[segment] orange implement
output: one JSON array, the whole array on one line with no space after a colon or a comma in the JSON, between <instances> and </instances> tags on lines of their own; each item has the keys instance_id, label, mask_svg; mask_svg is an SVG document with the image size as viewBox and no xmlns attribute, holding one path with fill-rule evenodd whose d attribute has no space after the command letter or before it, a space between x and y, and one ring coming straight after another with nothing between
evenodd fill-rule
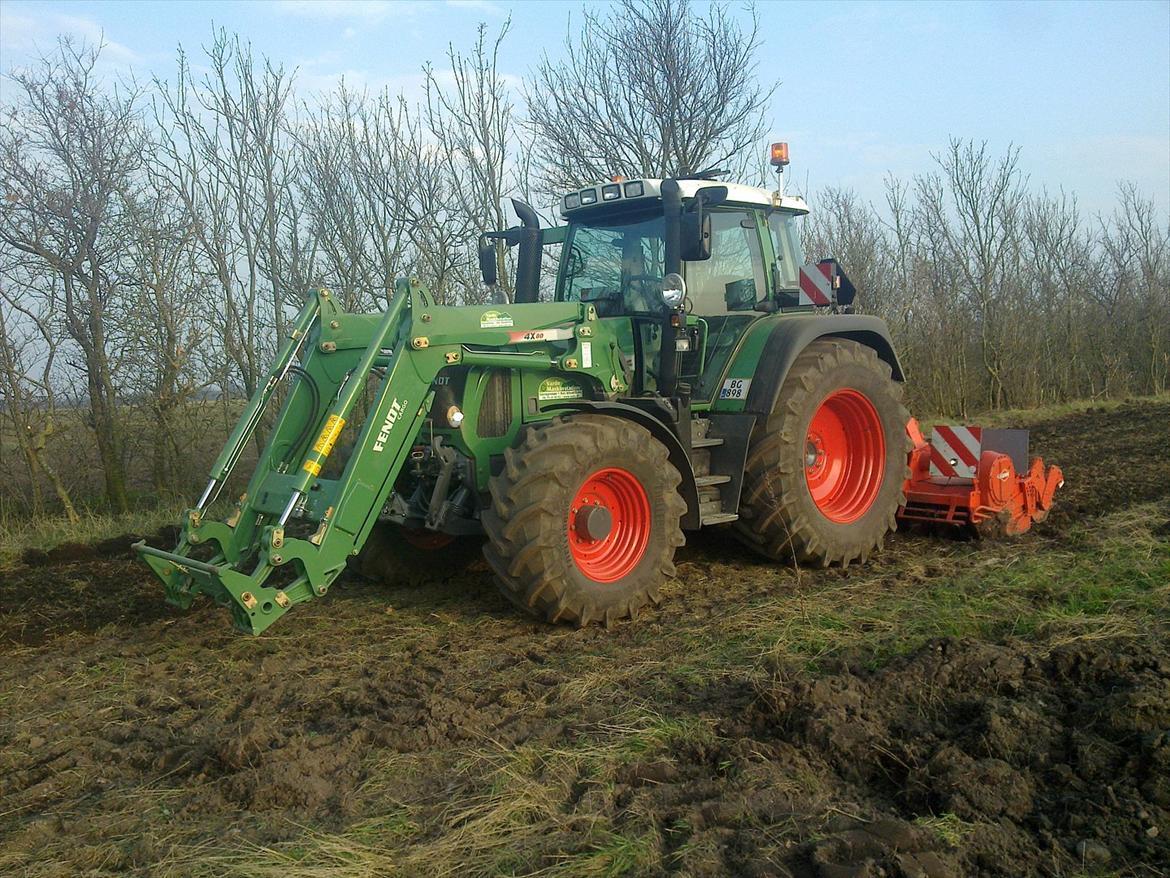
<instances>
[{"instance_id":1,"label":"orange implement","mask_svg":"<svg viewBox=\"0 0 1170 878\"><path fill-rule=\"evenodd\" d=\"M968 526L982 533L999 530L1005 535L1021 534L1048 515L1055 493L1064 483L1062 470L1056 466L1046 467L1040 458L1032 458L1025 474L1018 472L1012 457L1027 459L1027 434L1023 431L984 431L977 427L938 427L928 442L923 436L916 419L910 419L906 430L914 445L909 457L910 477L905 483L906 503L898 512L899 521ZM992 434L1011 437L1002 449L996 449Z\"/></svg>"}]
</instances>

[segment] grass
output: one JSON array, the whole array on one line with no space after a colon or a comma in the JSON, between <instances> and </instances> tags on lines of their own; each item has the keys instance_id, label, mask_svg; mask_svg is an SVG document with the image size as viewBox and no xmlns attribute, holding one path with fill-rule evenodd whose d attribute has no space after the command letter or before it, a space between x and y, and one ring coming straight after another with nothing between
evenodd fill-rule
<instances>
[{"instance_id":1,"label":"grass","mask_svg":"<svg viewBox=\"0 0 1170 878\"><path fill-rule=\"evenodd\" d=\"M783 595L757 603L752 614L740 614L735 627L748 634L749 642L777 659L799 661L812 668L825 658L849 652L864 655L872 667L939 637L1041 637L1053 641L1136 633L1165 625L1170 607L1170 545L1154 530L1167 518L1168 510L1150 503L1071 526L1058 544L1042 545L1037 536L1021 543L1008 541L990 547L956 544L948 556L936 557L928 570L903 563L893 580L884 559L857 577L843 573L836 584Z\"/></svg>"},{"instance_id":2,"label":"grass","mask_svg":"<svg viewBox=\"0 0 1170 878\"><path fill-rule=\"evenodd\" d=\"M81 522L74 524L63 516L43 517L30 520L10 514L0 516L0 565L12 563L25 550L31 548L47 549L69 542L92 543L124 534L139 534L144 536L157 532L161 527L179 523L186 505L177 503L122 514L98 513L80 509Z\"/></svg>"},{"instance_id":3,"label":"grass","mask_svg":"<svg viewBox=\"0 0 1170 878\"><path fill-rule=\"evenodd\" d=\"M971 423L989 427L1002 428L1018 426L1022 423L1035 424L1090 411L1114 411L1123 406L1164 403L1170 401L1170 393L1150 396L1131 396L1112 398L1078 400L1062 403L1053 403L1042 407L1026 409L1004 409L978 413L967 420ZM928 420L938 423L954 422L954 418L933 417Z\"/></svg>"},{"instance_id":4,"label":"grass","mask_svg":"<svg viewBox=\"0 0 1170 878\"><path fill-rule=\"evenodd\" d=\"M294 842L174 856L175 874L311 878L341 876L496 874L592 878L657 872L692 856L703 843L682 818L664 826L652 813L596 807L596 802L613 802L626 765L676 761L678 752L720 744L716 720L684 709L677 688L703 682L712 686L734 668L739 677L765 676L777 662L815 668L833 656L850 654L875 667L936 637L1029 638L1047 644L1159 630L1170 617L1170 546L1155 530L1166 517L1165 506L1143 505L1070 527L1058 542L1029 541L994 544L940 543L930 561L907 561L904 553L922 549L915 544L856 572L829 573L813 582L729 608L713 638L710 619L687 623L638 647L646 652L617 662L603 640L596 654L567 657L559 666L576 670L554 694L561 704L600 703L610 706L610 716L579 731L571 744L469 745L452 756L450 801L437 811L395 797L419 762L443 758L438 753L400 754L373 766L361 793L367 800L386 803L374 818L359 819L337 833L307 831ZM916 819L951 847L961 847L975 826L945 812ZM819 778L802 779L795 765L788 781L795 795L816 798ZM744 576L792 582L791 574L763 566L746 568ZM663 716L655 705L670 705L680 712Z\"/></svg>"},{"instance_id":5,"label":"grass","mask_svg":"<svg viewBox=\"0 0 1170 878\"><path fill-rule=\"evenodd\" d=\"M721 552L687 549L658 618L603 636L569 629L539 630L486 600L447 585L379 592L360 588L298 609L299 616L258 641L176 625L158 647L130 664L159 663L161 680L178 666L212 710L238 679L256 669L335 678L339 688L307 688L292 709L328 718L345 711L337 700L362 668L417 653L435 663L447 645L471 658L443 668L479 671L508 695L527 693L515 710L572 724L572 731L503 745L487 738L446 740L416 752L371 744L349 812L326 827L288 824L286 815L238 814L245 833L212 835L206 818L182 810L191 790L162 779L107 794L103 816L91 817L90 841L65 846L50 823L20 838L39 865L0 850L0 869L51 875L54 862L103 874L146 869L156 875L305 878L483 874L581 876L634 875L689 868L708 843L679 811L667 819L623 798L631 765L684 764L687 753L713 753L708 773L735 781L754 768L751 758L724 763L722 724L781 668L793 674L814 674L842 657L855 667L877 668L935 638L1027 639L1042 648L1120 636L1165 636L1170 618L1170 544L1164 530L1170 507L1163 502L1137 505L1013 541L974 543L900 535L871 563L844 571L792 570ZM36 689L50 684L69 696L49 709L51 713L86 700L95 716L141 697L141 675L119 654L98 656L0 692L0 705L11 715L34 719ZM57 522L2 529L0 558L12 557L24 547L150 531L178 520L178 508L117 518L91 515L80 533ZM780 779L769 779L816 814L857 805L824 801L823 779L809 762L794 759ZM558 682L528 693L507 674L534 647ZM951 847L961 847L975 826L946 812L916 819ZM158 814L156 849L138 848L139 814ZM77 800L53 806L56 813L82 811L86 788L78 781ZM257 819L282 831L251 837ZM46 662L49 651L28 651L29 661ZM783 834L774 827L753 827L752 832ZM397 608L388 624L386 600Z\"/></svg>"},{"instance_id":6,"label":"grass","mask_svg":"<svg viewBox=\"0 0 1170 878\"><path fill-rule=\"evenodd\" d=\"M930 830L942 841L950 847L959 847L975 828L974 824L965 821L952 813L945 813L940 815L932 815L919 817L914 822L918 825Z\"/></svg>"}]
</instances>

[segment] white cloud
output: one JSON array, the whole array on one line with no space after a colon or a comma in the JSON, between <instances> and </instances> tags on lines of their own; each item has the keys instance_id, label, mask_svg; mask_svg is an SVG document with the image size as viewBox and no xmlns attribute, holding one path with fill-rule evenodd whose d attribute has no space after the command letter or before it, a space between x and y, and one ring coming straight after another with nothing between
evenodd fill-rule
<instances>
[{"instance_id":1,"label":"white cloud","mask_svg":"<svg viewBox=\"0 0 1170 878\"><path fill-rule=\"evenodd\" d=\"M102 45L102 60L111 66L126 66L143 63L143 56L124 44L110 38L100 23L88 18L57 13L30 15L11 11L0 2L0 62L6 67L13 63L13 56L28 56L52 51L58 37L67 36L94 46Z\"/></svg>"},{"instance_id":2,"label":"white cloud","mask_svg":"<svg viewBox=\"0 0 1170 878\"><path fill-rule=\"evenodd\" d=\"M446 6L457 8L483 12L495 16L503 16L506 12L501 6L491 0L446 0Z\"/></svg>"},{"instance_id":3,"label":"white cloud","mask_svg":"<svg viewBox=\"0 0 1170 878\"><path fill-rule=\"evenodd\" d=\"M418 11L422 4L413 0L401 0L394 2L387 0L280 0L275 4L278 10L287 14L299 17L333 21L354 20L368 23L379 22L391 16L410 15Z\"/></svg>"},{"instance_id":4,"label":"white cloud","mask_svg":"<svg viewBox=\"0 0 1170 878\"><path fill-rule=\"evenodd\" d=\"M329 21L350 21L368 24L378 23L389 18L410 17L424 11L436 10L440 6L433 0L277 0L275 5L278 11L298 17ZM492 0L444 0L444 5L449 8L481 13L498 17L506 14L504 8Z\"/></svg>"}]
</instances>

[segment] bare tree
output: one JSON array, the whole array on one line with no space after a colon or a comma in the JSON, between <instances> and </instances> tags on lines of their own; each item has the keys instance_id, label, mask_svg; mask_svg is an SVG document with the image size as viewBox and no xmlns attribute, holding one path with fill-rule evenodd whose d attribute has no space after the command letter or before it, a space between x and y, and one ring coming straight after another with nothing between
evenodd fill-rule
<instances>
[{"instance_id":1,"label":"bare tree","mask_svg":"<svg viewBox=\"0 0 1170 878\"><path fill-rule=\"evenodd\" d=\"M488 42L486 25L479 25L477 40L470 54L464 55L449 44L447 56L451 66L451 85L445 85L431 65L426 66L426 118L461 213L470 221L467 238L456 246L469 253L475 237L484 232L505 228L509 222L504 205L508 194L526 194L531 153L521 148L518 124L508 85L499 70L500 48L511 27L510 19L501 27L493 42ZM497 246L497 273L501 290L510 298L513 294L511 265L504 246ZM472 271L467 293L477 288Z\"/></svg>"},{"instance_id":2,"label":"bare tree","mask_svg":"<svg viewBox=\"0 0 1170 878\"><path fill-rule=\"evenodd\" d=\"M221 30L206 52L210 70L200 81L195 79L189 57L180 50L178 78L173 88L157 80L156 123L161 134L164 160L159 169L186 210L196 240L217 281L221 344L236 374L222 376L225 389L238 380L249 395L283 325L286 305L302 293L290 281L304 274L289 259L301 251L287 244L298 237L295 226L299 214L293 201L295 173L287 136L292 76L267 62L258 64L249 45Z\"/></svg>"},{"instance_id":3,"label":"bare tree","mask_svg":"<svg viewBox=\"0 0 1170 878\"><path fill-rule=\"evenodd\" d=\"M10 74L18 95L0 135L0 186L7 195L0 209L0 242L44 266L60 281L49 288L61 297L61 314L69 339L80 350L86 381L86 395L104 476L107 499L114 509L122 512L129 506L118 414L119 398L114 363L116 321L111 320L124 286L121 261L126 233L124 203L136 187L145 158L147 141L136 104L138 93L133 87L104 88L93 72L101 50L78 47L63 38L55 55L45 56L37 66Z\"/></svg>"},{"instance_id":4,"label":"bare tree","mask_svg":"<svg viewBox=\"0 0 1170 878\"><path fill-rule=\"evenodd\" d=\"M986 145L952 139L946 152L936 159L944 172L949 203L938 197L943 190L938 180L919 179L920 200L927 218L947 247L949 260L960 272L962 282L955 291L974 306L981 345L982 364L991 379L988 404L995 409L1008 404L1008 383L1004 376L1010 360L1006 348L1007 335L1012 326L1008 312L1018 275L1013 269L1018 268L1020 208L1023 198L1023 184L1018 168L1018 148L1012 148L995 164Z\"/></svg>"},{"instance_id":5,"label":"bare tree","mask_svg":"<svg viewBox=\"0 0 1170 878\"><path fill-rule=\"evenodd\" d=\"M560 59L546 55L527 85L528 123L535 137L535 157L549 191L560 191L615 175L664 177L722 166L740 174L756 163L755 149L767 130L766 109L776 86L761 83L756 57L761 45L758 20L752 9L749 27L741 27L724 6L712 5L702 18L694 13L688 0L622 0L601 14L587 10L581 28L571 28Z\"/></svg>"},{"instance_id":6,"label":"bare tree","mask_svg":"<svg viewBox=\"0 0 1170 878\"><path fill-rule=\"evenodd\" d=\"M151 482L157 494L179 490L190 476L186 452L202 429L189 421L195 394L205 386L205 378L193 370L193 359L208 340L209 328L204 321L204 285L214 283L211 274L199 262L193 226L171 192L158 179L125 205L133 233L128 241L128 264L134 281L127 293L127 357L133 377L127 389L151 419L142 451L151 461Z\"/></svg>"},{"instance_id":7,"label":"bare tree","mask_svg":"<svg viewBox=\"0 0 1170 878\"><path fill-rule=\"evenodd\" d=\"M42 472L49 481L68 520L74 523L80 521L70 493L52 462L47 446L57 430L57 407L53 376L59 344L55 316L46 312L34 313L4 289L0 289L0 300L5 306L0 309L0 416L7 420L29 473L32 512L40 515L44 510L40 480ZM6 308L20 319L25 331L18 333L5 313Z\"/></svg>"}]
</instances>

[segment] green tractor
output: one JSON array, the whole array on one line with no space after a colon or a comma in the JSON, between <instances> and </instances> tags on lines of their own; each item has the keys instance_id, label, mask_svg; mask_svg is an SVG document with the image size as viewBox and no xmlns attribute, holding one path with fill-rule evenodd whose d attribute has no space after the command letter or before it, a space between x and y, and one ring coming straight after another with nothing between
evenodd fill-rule
<instances>
[{"instance_id":1,"label":"green tractor","mask_svg":"<svg viewBox=\"0 0 1170 878\"><path fill-rule=\"evenodd\" d=\"M800 198L700 176L612 181L566 194L560 206L567 225L542 229L532 208L513 201L522 225L481 239L480 263L488 289L495 289L498 247L517 246L514 301L481 306L441 307L418 280L400 280L384 314L346 314L328 290L315 290L294 322L263 385L247 405L197 505L186 513L178 546L169 552L137 542L136 549L164 583L168 601L184 609L202 592L230 610L237 628L259 634L296 604L324 595L352 558L371 576L410 576L415 569L442 572L481 547L504 595L520 608L550 622L610 623L655 602L687 532L710 526L729 527L749 548L769 558L842 566L866 559L895 527L908 476L908 413L901 403L903 373L883 321L850 313L852 286L831 260L803 268L797 223L809 210ZM237 464L280 383L290 384L245 491L224 521L204 517ZM540 301L542 248L560 248L555 295Z\"/></svg>"}]
</instances>

